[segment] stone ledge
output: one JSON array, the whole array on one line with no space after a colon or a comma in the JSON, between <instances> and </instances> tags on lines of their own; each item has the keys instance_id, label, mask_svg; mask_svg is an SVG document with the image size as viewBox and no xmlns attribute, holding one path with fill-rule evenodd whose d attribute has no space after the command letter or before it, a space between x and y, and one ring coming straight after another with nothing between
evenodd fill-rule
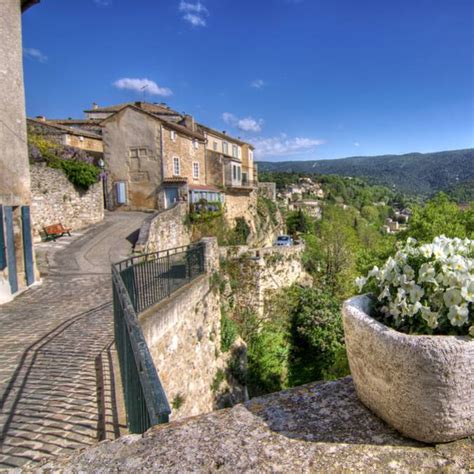
<instances>
[{"instance_id":1,"label":"stone ledge","mask_svg":"<svg viewBox=\"0 0 474 474\"><path fill-rule=\"evenodd\" d=\"M345 472L350 471L373 472L411 472L415 471L468 472L474 470L474 440L466 439L453 443L431 446L404 438L366 409L357 399L351 377L332 382L316 383L254 399L242 405L152 428L144 436L130 435L113 442L104 442L64 459L44 463L40 468L46 471L83 472L138 471L171 472L211 472L219 470L223 472Z\"/></svg>"}]
</instances>

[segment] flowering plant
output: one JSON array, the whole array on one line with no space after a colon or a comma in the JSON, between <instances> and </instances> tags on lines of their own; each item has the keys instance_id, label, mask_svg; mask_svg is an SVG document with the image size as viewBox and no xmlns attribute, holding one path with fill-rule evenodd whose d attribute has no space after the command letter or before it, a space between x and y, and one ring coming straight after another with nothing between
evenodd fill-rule
<instances>
[{"instance_id":1,"label":"flowering plant","mask_svg":"<svg viewBox=\"0 0 474 474\"><path fill-rule=\"evenodd\" d=\"M374 267L367 276L355 279L360 291L371 291L376 309L374 316L389 326L406 333L457 335L470 335L474 338L474 240L454 238L439 236L434 239L432 243L419 245L415 239L409 238L404 246L398 250L394 257L390 257L382 268Z\"/></svg>"}]
</instances>

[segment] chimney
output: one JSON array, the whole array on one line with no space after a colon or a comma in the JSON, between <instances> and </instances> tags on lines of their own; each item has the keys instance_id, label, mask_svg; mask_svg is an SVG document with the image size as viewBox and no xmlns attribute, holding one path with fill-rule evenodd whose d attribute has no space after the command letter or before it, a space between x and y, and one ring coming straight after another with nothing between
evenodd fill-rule
<instances>
[{"instance_id":1,"label":"chimney","mask_svg":"<svg viewBox=\"0 0 474 474\"><path fill-rule=\"evenodd\" d=\"M44 122L46 121L46 117L41 115L40 116L36 116L36 119L40 121Z\"/></svg>"},{"instance_id":2,"label":"chimney","mask_svg":"<svg viewBox=\"0 0 474 474\"><path fill-rule=\"evenodd\" d=\"M221 132L225 135L226 135L226 131L224 130Z\"/></svg>"},{"instance_id":3,"label":"chimney","mask_svg":"<svg viewBox=\"0 0 474 474\"><path fill-rule=\"evenodd\" d=\"M99 109L98 108L98 104L94 102L93 102L92 106L93 110Z\"/></svg>"},{"instance_id":4,"label":"chimney","mask_svg":"<svg viewBox=\"0 0 474 474\"><path fill-rule=\"evenodd\" d=\"M139 108L142 108L142 102L140 101L136 101L134 105Z\"/></svg>"},{"instance_id":5,"label":"chimney","mask_svg":"<svg viewBox=\"0 0 474 474\"><path fill-rule=\"evenodd\" d=\"M185 127L191 129L189 130L195 131L195 123L194 118L190 115L186 114L184 118L184 125Z\"/></svg>"}]
</instances>

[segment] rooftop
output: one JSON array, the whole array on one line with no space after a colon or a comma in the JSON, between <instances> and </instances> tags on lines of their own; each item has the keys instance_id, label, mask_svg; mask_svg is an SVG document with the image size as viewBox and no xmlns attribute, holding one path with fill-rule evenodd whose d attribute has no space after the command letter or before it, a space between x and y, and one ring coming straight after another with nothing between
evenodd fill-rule
<instances>
[{"instance_id":1,"label":"rooftop","mask_svg":"<svg viewBox=\"0 0 474 474\"><path fill-rule=\"evenodd\" d=\"M211 472L219 470L223 472L394 472L431 471L468 472L474 468L474 440L468 439L441 445L431 446L404 438L375 416L358 401L351 378L349 377L333 382L314 383L255 399L235 407L154 427L143 435L129 435L112 442L105 442L64 459L49 462L40 467L44 469L63 470L70 472L116 471L187 472Z\"/></svg>"},{"instance_id":2,"label":"rooftop","mask_svg":"<svg viewBox=\"0 0 474 474\"><path fill-rule=\"evenodd\" d=\"M28 124L51 128L55 130L59 133L65 133L78 136L82 136L95 139L102 140L102 138L100 135L84 129L80 129L72 127L59 124L59 121L53 121L37 119L29 118L27 120Z\"/></svg>"}]
</instances>

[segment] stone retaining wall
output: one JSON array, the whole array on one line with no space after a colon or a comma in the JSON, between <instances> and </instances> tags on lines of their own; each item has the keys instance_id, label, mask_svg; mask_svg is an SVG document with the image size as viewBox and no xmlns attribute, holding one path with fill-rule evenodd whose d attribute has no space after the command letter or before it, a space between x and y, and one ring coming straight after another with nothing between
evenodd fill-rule
<instances>
[{"instance_id":1,"label":"stone retaining wall","mask_svg":"<svg viewBox=\"0 0 474 474\"><path fill-rule=\"evenodd\" d=\"M220 294L211 287L211 275L218 265L217 241L213 238L203 239L206 244L206 265L208 272L182 288L165 300L154 306L139 316L140 324L172 410L171 419L178 419L211 411L224 405L232 404L245 400L245 389L228 378L217 385L218 371L225 375L228 371L229 359L236 354L240 357L245 357L245 343L237 342L229 353L221 353Z\"/></svg>"},{"instance_id":2,"label":"stone retaining wall","mask_svg":"<svg viewBox=\"0 0 474 474\"><path fill-rule=\"evenodd\" d=\"M142 253L149 253L188 245L191 241L190 232L185 224L185 220L187 212L188 206L184 201L176 204L171 208L166 210L157 212L146 219L141 228L137 242L135 246L135 251Z\"/></svg>"},{"instance_id":3,"label":"stone retaining wall","mask_svg":"<svg viewBox=\"0 0 474 474\"><path fill-rule=\"evenodd\" d=\"M305 271L302 261L302 256L305 246L300 244L290 247L270 247L259 249L250 249L246 246L226 247L220 249L221 258L229 259L233 268L230 278L239 280L239 285L234 291L234 295L238 304L247 307L262 316L266 299L271 298L272 292L278 290L289 287L296 283L311 285L312 279Z\"/></svg>"},{"instance_id":4,"label":"stone retaining wall","mask_svg":"<svg viewBox=\"0 0 474 474\"><path fill-rule=\"evenodd\" d=\"M100 182L92 186L86 191L80 190L73 185L61 170L51 168L43 164L30 165L32 201L31 208L33 235L34 241L40 241L43 227L60 222L65 226L77 230L102 221L104 217L103 190Z\"/></svg>"}]
</instances>

